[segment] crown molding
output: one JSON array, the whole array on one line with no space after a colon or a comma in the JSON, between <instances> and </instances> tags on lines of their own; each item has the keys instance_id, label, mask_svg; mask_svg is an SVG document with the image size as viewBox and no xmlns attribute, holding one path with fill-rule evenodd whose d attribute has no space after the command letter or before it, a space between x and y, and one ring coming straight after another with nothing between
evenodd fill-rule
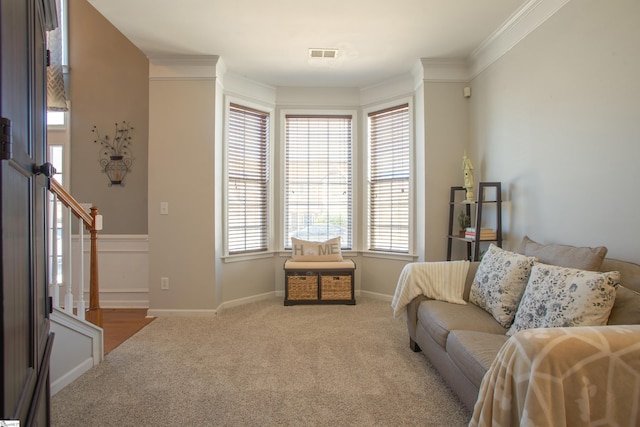
<instances>
[{"instance_id":1,"label":"crown molding","mask_svg":"<svg viewBox=\"0 0 640 427\"><path fill-rule=\"evenodd\" d=\"M149 80L214 80L223 76L226 71L226 67L221 58L217 55L165 55L161 56L149 56Z\"/></svg>"},{"instance_id":2,"label":"crown molding","mask_svg":"<svg viewBox=\"0 0 640 427\"><path fill-rule=\"evenodd\" d=\"M462 58L421 58L417 67L421 69L421 73L414 71L413 74L418 75L422 74L423 81L442 82L468 82L469 78L467 61Z\"/></svg>"},{"instance_id":3,"label":"crown molding","mask_svg":"<svg viewBox=\"0 0 640 427\"><path fill-rule=\"evenodd\" d=\"M474 78L505 54L527 36L552 16L571 0L530 0L517 11L501 26L471 53L467 59L469 74L469 80Z\"/></svg>"},{"instance_id":4,"label":"crown molding","mask_svg":"<svg viewBox=\"0 0 640 427\"><path fill-rule=\"evenodd\" d=\"M466 58L421 58L411 70L416 88L425 81L438 82L469 82L506 53L568 3L571 0L529 0L508 19L482 43Z\"/></svg>"}]
</instances>

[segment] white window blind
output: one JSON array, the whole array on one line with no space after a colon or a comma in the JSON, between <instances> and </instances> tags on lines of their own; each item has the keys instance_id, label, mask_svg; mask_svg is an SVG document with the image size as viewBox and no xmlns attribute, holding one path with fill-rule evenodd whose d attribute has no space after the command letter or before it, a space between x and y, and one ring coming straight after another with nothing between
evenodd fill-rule
<instances>
[{"instance_id":1,"label":"white window blind","mask_svg":"<svg viewBox=\"0 0 640 427\"><path fill-rule=\"evenodd\" d=\"M269 177L268 160L269 114L267 113L231 103L229 110L227 160L228 179L227 198L227 249L229 254L238 254L268 250L268 181Z\"/></svg>"},{"instance_id":2,"label":"white window blind","mask_svg":"<svg viewBox=\"0 0 640 427\"><path fill-rule=\"evenodd\" d=\"M291 237L314 241L321 241L340 236L342 249L351 249L352 243L352 117L348 115L285 115L285 237L285 248L291 248Z\"/></svg>"},{"instance_id":3,"label":"white window blind","mask_svg":"<svg viewBox=\"0 0 640 427\"><path fill-rule=\"evenodd\" d=\"M398 106L368 114L369 129L369 250L405 253L409 253L410 195L410 133L409 110L408 104Z\"/></svg>"}]
</instances>

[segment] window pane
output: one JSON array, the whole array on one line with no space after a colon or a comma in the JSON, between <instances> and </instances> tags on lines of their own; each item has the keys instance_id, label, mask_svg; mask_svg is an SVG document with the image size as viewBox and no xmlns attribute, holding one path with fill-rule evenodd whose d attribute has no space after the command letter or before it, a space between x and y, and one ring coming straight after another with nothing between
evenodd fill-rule
<instances>
[{"instance_id":1,"label":"window pane","mask_svg":"<svg viewBox=\"0 0 640 427\"><path fill-rule=\"evenodd\" d=\"M227 153L228 182L227 195L227 245L229 254L235 254L259 251L264 251L268 249L268 152L269 114L237 105L231 104L229 112L229 129Z\"/></svg>"},{"instance_id":2,"label":"window pane","mask_svg":"<svg viewBox=\"0 0 640 427\"><path fill-rule=\"evenodd\" d=\"M369 114L369 157L370 161L369 182L369 250L409 253L409 229L410 219L409 210L410 200L409 196L410 168L410 129L408 104Z\"/></svg>"},{"instance_id":3,"label":"window pane","mask_svg":"<svg viewBox=\"0 0 640 427\"><path fill-rule=\"evenodd\" d=\"M49 125L60 126L65 124L65 112L63 111L47 111L47 125Z\"/></svg>"},{"instance_id":4,"label":"window pane","mask_svg":"<svg viewBox=\"0 0 640 427\"><path fill-rule=\"evenodd\" d=\"M56 170L54 177L60 184L64 184L63 181L63 146L59 145L49 145L49 160L52 164Z\"/></svg>"},{"instance_id":5,"label":"window pane","mask_svg":"<svg viewBox=\"0 0 640 427\"><path fill-rule=\"evenodd\" d=\"M352 163L352 120L351 116L316 116L286 115L286 167L285 187L286 191L285 248L291 248L291 237L315 241L321 241L340 236L342 248L349 250L352 246L352 185L351 181Z\"/></svg>"}]
</instances>

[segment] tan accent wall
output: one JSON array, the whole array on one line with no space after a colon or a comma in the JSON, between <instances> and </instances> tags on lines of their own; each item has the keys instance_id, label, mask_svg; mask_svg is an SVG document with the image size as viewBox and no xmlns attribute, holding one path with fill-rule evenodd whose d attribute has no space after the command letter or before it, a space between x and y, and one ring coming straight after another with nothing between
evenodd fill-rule
<instances>
[{"instance_id":1,"label":"tan accent wall","mask_svg":"<svg viewBox=\"0 0 640 427\"><path fill-rule=\"evenodd\" d=\"M97 206L104 217L104 234L147 234L147 205L149 89L148 78L149 62L145 55L126 38L85 0L69 0L69 70L71 113L71 194L82 203L92 203ZM109 181L98 163L99 145L94 143L94 134L90 131L94 125L112 137L114 133L114 123L128 120L134 128L131 150L134 158L132 169L125 179L124 186L108 186Z\"/></svg>"}]
</instances>

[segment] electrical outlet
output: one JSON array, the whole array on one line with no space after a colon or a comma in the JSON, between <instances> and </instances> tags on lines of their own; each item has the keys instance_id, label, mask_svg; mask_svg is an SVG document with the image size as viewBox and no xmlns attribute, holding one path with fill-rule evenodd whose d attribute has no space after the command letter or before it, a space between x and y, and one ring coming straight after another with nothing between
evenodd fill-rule
<instances>
[{"instance_id":1,"label":"electrical outlet","mask_svg":"<svg viewBox=\"0 0 640 427\"><path fill-rule=\"evenodd\" d=\"M168 290L169 288L169 278L167 277L161 277L161 289L164 290Z\"/></svg>"}]
</instances>

